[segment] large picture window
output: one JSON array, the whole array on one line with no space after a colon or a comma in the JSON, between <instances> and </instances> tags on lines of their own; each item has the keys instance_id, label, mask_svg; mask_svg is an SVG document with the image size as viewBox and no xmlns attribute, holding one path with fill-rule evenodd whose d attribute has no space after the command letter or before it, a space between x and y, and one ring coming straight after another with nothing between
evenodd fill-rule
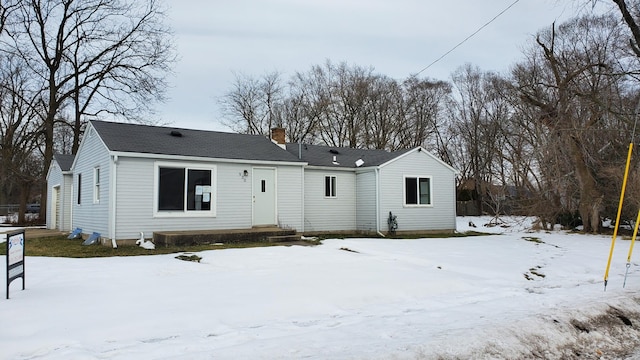
<instances>
[{"instance_id":1,"label":"large picture window","mask_svg":"<svg viewBox=\"0 0 640 360\"><path fill-rule=\"evenodd\" d=\"M431 196L431 177L410 177L406 176L405 179L405 205L432 205Z\"/></svg>"},{"instance_id":2,"label":"large picture window","mask_svg":"<svg viewBox=\"0 0 640 360\"><path fill-rule=\"evenodd\" d=\"M195 214L212 215L214 208L214 187L213 181L215 177L215 167L211 168L191 168L187 166L183 167L171 165L157 165L157 214Z\"/></svg>"}]
</instances>

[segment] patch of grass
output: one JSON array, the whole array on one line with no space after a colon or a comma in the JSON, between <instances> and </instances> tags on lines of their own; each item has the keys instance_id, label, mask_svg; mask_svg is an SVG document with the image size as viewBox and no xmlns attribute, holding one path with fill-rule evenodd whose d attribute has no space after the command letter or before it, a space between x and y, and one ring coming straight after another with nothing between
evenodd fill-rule
<instances>
[{"instance_id":1,"label":"patch of grass","mask_svg":"<svg viewBox=\"0 0 640 360\"><path fill-rule=\"evenodd\" d=\"M534 280L536 279L531 276L528 274L534 275L541 278L545 278L547 276L539 271L542 267L541 266L537 266L529 269L529 272L523 274L526 279L530 281Z\"/></svg>"},{"instance_id":2,"label":"patch of grass","mask_svg":"<svg viewBox=\"0 0 640 360\"><path fill-rule=\"evenodd\" d=\"M540 244L544 244L545 242L540 239L541 238L533 237L522 237L523 240Z\"/></svg>"},{"instance_id":3,"label":"patch of grass","mask_svg":"<svg viewBox=\"0 0 640 360\"><path fill-rule=\"evenodd\" d=\"M65 236L27 239L25 248L26 256L35 256L81 258L125 256L134 256L181 253L186 252L190 253L208 250L278 246L305 245L310 246L320 245L324 239L371 237L370 235L354 234L322 234L308 240L306 239L295 242L243 242L186 246L158 246L153 250L144 249L138 246L128 245L122 245L115 249L110 246L96 245L82 245L83 239L69 239ZM474 231L469 231L462 233L422 234L408 235L397 235L386 239L410 239L433 238L443 238L496 235ZM0 246L0 255L6 255L6 246L3 242Z\"/></svg>"},{"instance_id":4,"label":"patch of grass","mask_svg":"<svg viewBox=\"0 0 640 360\"><path fill-rule=\"evenodd\" d=\"M412 239L435 238L452 238L476 236L498 235L493 233L486 233L475 231L468 231L460 233L440 233L418 234L398 234L394 235L386 234L384 238L377 235L369 234L320 234L315 236L320 240L331 239L340 239L361 238L365 237L370 238L401 239Z\"/></svg>"},{"instance_id":5,"label":"patch of grass","mask_svg":"<svg viewBox=\"0 0 640 360\"><path fill-rule=\"evenodd\" d=\"M532 268L529 270L531 274L535 275L542 278L546 277L547 276L538 271L538 269L540 269L539 265L537 268Z\"/></svg>"},{"instance_id":6,"label":"patch of grass","mask_svg":"<svg viewBox=\"0 0 640 360\"><path fill-rule=\"evenodd\" d=\"M202 258L202 257L201 257L194 254L190 255L179 255L174 258L185 261L190 261L197 262L199 263Z\"/></svg>"},{"instance_id":7,"label":"patch of grass","mask_svg":"<svg viewBox=\"0 0 640 360\"><path fill-rule=\"evenodd\" d=\"M190 246L158 246L153 250L148 250L138 246L128 245L123 245L114 250L111 246L95 245L82 245L83 240L77 239L68 239L63 236L58 237L49 237L43 238L27 239L25 243L25 250L26 256L36 256L57 257L80 258L108 257L119 256L131 256L169 254L187 252L191 253L208 250L277 246L289 246L293 243L280 243L256 242L220 244L213 244ZM308 245L316 245L320 243L319 241L302 241L295 244ZM6 244L2 243L0 246L0 255L6 255Z\"/></svg>"}]
</instances>

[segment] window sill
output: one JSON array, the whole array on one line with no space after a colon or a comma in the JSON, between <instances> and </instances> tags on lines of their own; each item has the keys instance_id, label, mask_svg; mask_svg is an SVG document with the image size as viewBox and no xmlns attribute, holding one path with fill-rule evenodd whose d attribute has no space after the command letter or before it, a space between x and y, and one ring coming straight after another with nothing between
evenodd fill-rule
<instances>
[{"instance_id":1,"label":"window sill","mask_svg":"<svg viewBox=\"0 0 640 360\"><path fill-rule=\"evenodd\" d=\"M153 217L156 218L212 218L216 217L216 213L213 211L196 211L182 212L169 211L165 212L154 212Z\"/></svg>"}]
</instances>

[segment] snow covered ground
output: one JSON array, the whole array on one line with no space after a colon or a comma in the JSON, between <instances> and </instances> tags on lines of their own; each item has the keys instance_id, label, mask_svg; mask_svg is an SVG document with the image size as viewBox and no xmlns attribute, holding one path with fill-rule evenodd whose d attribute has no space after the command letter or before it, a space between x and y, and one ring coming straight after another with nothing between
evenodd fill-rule
<instances>
[{"instance_id":1,"label":"snow covered ground","mask_svg":"<svg viewBox=\"0 0 640 360\"><path fill-rule=\"evenodd\" d=\"M324 240L322 245L200 251L201 263L178 260L172 255L83 259L26 257L26 291L22 291L20 278L10 284L10 300L0 297L0 359L419 359L482 358L609 359L630 357L640 338L640 270L635 260L631 265L625 289L622 285L630 241L618 237L607 288L604 292L603 277L612 237L552 232L528 232L526 223L509 222L510 228L482 226L489 218L459 218L459 231L469 230L469 220L478 226L475 230L503 234L477 237L405 240L375 239ZM2 274L2 289L6 288L6 278ZM0 269L6 275L4 259Z\"/></svg>"}]
</instances>

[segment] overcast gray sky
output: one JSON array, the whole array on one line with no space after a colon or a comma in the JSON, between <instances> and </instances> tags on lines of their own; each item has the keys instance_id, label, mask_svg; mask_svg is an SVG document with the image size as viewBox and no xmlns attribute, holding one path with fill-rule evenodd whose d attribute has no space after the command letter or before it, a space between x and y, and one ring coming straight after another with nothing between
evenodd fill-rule
<instances>
[{"instance_id":1,"label":"overcast gray sky","mask_svg":"<svg viewBox=\"0 0 640 360\"><path fill-rule=\"evenodd\" d=\"M230 131L220 123L221 115L217 100L232 88L235 72L258 77L268 72L279 71L285 80L297 71L305 72L313 65L322 64L329 58L333 63L346 62L351 65L372 66L377 72L400 80L423 69L511 5L515 0L265 0L167 0L169 19L175 33L179 60L175 68L175 75L170 78L169 101L158 108L161 121L177 127ZM522 58L522 50L537 31L548 27L555 21L559 23L575 15L577 1L561 0L520 0L502 15L450 54L419 75L448 81L451 73L466 63L477 65L483 70L508 71L510 65Z\"/></svg>"}]
</instances>

